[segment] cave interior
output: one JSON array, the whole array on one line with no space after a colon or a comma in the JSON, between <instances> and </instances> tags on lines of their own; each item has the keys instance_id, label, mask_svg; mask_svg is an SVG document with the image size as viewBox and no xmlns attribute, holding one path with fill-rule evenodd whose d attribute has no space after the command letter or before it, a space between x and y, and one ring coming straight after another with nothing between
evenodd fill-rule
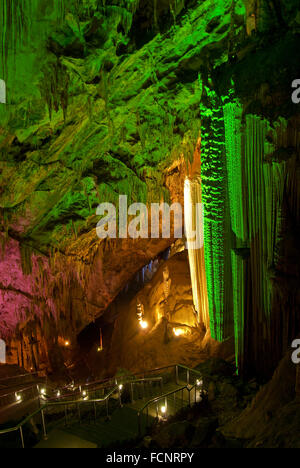
<instances>
[{"instance_id":1,"label":"cave interior","mask_svg":"<svg viewBox=\"0 0 300 468\"><path fill-rule=\"evenodd\" d=\"M0 34L1 41L0 72L0 447L115 447L152 449L239 448L300 448L300 304L299 281L300 195L299 172L300 130L300 7L296 0L0 0ZM129 211L124 233L124 202ZM154 209L161 210L154 226ZM103 225L107 236L99 235ZM112 208L111 218L104 216Z\"/></svg>"}]
</instances>

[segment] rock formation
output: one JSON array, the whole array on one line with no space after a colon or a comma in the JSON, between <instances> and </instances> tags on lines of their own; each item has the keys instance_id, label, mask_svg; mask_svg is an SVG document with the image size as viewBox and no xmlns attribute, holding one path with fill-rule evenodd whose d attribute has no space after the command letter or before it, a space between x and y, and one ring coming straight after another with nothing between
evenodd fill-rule
<instances>
[{"instance_id":1,"label":"rock formation","mask_svg":"<svg viewBox=\"0 0 300 468\"><path fill-rule=\"evenodd\" d=\"M234 338L237 367L241 373L270 375L299 331L299 163L299 107L291 101L291 82L297 78L299 57L299 14L297 1L241 0L212 1L78 0L3 0L0 9L0 78L6 83L6 104L0 104L0 336L6 341L8 362L30 369L55 370L68 365L79 351L77 337L88 326L101 318L136 274L174 244L175 239L98 239L96 207L102 202L118 203L119 195L128 196L128 203L174 201L184 204L184 185L187 177L193 185L190 198L203 203L203 225L204 248L198 253L189 252L194 307L198 315L198 333L207 332L206 339L226 343ZM163 285L167 320L181 320L181 308L173 310L172 283ZM193 326L194 315L190 304L185 326ZM180 268L186 273L187 257Z\"/></svg>"}]
</instances>

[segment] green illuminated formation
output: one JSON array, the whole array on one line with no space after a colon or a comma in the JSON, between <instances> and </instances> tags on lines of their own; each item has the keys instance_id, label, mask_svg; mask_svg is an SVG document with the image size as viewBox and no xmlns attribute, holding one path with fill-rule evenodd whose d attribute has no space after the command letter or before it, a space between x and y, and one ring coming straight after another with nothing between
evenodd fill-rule
<instances>
[{"instance_id":1,"label":"green illuminated formation","mask_svg":"<svg viewBox=\"0 0 300 468\"><path fill-rule=\"evenodd\" d=\"M286 161L273 161L268 155L274 154L274 149L282 144L286 130L286 123L280 120L271 128L268 122L260 117L247 114L245 125L242 124L242 106L231 97L231 100L225 99L224 112L226 151L231 225L234 236L231 251L233 306L237 366L242 370L245 360L245 353L249 363L249 352L253 361L259 362L259 357L268 341L268 353L272 357L272 339L266 335L272 330L273 323L271 313L274 296L272 281L278 262L278 244L282 228L282 206L286 165ZM251 297L250 305L245 277L255 292ZM249 347L251 340L253 344Z\"/></svg>"},{"instance_id":2,"label":"green illuminated formation","mask_svg":"<svg viewBox=\"0 0 300 468\"><path fill-rule=\"evenodd\" d=\"M231 98L226 99L230 102L224 105L225 140L226 144L226 160L228 179L228 191L230 211L231 227L233 234L233 243L231 251L232 285L235 345L237 366L242 365L242 361L244 353L244 324L245 290L246 260L243 253L247 251L247 225L246 221L247 203L247 198L244 192L244 182L243 177L244 171L242 153L242 126L241 122L242 112L242 107L238 102L234 102L233 97L231 92Z\"/></svg>"},{"instance_id":3,"label":"green illuminated formation","mask_svg":"<svg viewBox=\"0 0 300 468\"><path fill-rule=\"evenodd\" d=\"M252 336L252 342L250 351L254 362L259 362L259 357L262 353L266 353L271 363L274 358L272 353L280 336L273 335L273 330L280 326L277 321L279 317L271 316L276 300L274 296L274 280L276 276L276 270L279 266L278 249L280 238L282 234L282 222L284 189L287 165L287 161L276 161L269 158L274 152L275 148L286 144L286 138L294 138L293 132L288 136L285 122L279 120L272 129L267 121L258 116L248 115L246 119L245 138L245 185L247 189L247 199L248 203L247 220L249 228L250 252L249 263L252 287L255 292L252 296L250 325L257 323Z\"/></svg>"},{"instance_id":4,"label":"green illuminated formation","mask_svg":"<svg viewBox=\"0 0 300 468\"><path fill-rule=\"evenodd\" d=\"M119 195L128 195L128 203L137 202L183 201L184 180L194 163L195 150L201 137L201 186L197 187L197 201L201 193L204 206L204 274L203 251L190 262L197 266L192 281L198 304L206 294L203 321L211 330L211 337L220 342L235 340L236 362L240 370L249 368L261 371L274 368L298 330L297 300L298 282L298 239L291 232L299 227L299 107L291 101L291 82L299 76L299 1L195 0L0 0L0 79L6 82L7 104L0 104L0 249L10 248L17 279L4 293L10 295L10 317L20 317L20 327L35 321L39 310L39 326L51 331L60 317L63 330L70 320L72 333L77 333L103 312L138 271L173 243L172 239L139 245L115 239L101 242L96 236L97 206L102 202L118 203ZM50 266L45 274L35 258L37 251ZM26 283L36 271L35 288L30 297ZM14 326L5 318L5 331Z\"/></svg>"},{"instance_id":5,"label":"green illuminated formation","mask_svg":"<svg viewBox=\"0 0 300 468\"><path fill-rule=\"evenodd\" d=\"M227 295L225 289L225 267L225 239L228 234L226 230L226 188L227 178L225 164L224 131L223 112L219 99L215 92L205 87L206 95L210 106L202 110L202 126L201 137L202 141L201 160L202 196L204 207L204 232L205 266L206 271L211 333L214 339L222 341L230 335L226 299Z\"/></svg>"}]
</instances>

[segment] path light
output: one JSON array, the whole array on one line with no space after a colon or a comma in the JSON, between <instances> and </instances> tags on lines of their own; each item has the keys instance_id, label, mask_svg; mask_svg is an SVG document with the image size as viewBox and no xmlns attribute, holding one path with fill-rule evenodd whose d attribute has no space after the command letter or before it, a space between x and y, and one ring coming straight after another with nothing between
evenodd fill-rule
<instances>
[{"instance_id":1,"label":"path light","mask_svg":"<svg viewBox=\"0 0 300 468\"><path fill-rule=\"evenodd\" d=\"M22 400L22 399L21 395L20 395L16 393L15 395L16 399L17 402L21 402Z\"/></svg>"},{"instance_id":2,"label":"path light","mask_svg":"<svg viewBox=\"0 0 300 468\"><path fill-rule=\"evenodd\" d=\"M180 328L173 328L173 332L175 336L180 336L184 334L185 334L185 330L184 330Z\"/></svg>"},{"instance_id":3,"label":"path light","mask_svg":"<svg viewBox=\"0 0 300 468\"><path fill-rule=\"evenodd\" d=\"M82 394L83 397L86 397L87 396L87 392L85 391L83 391Z\"/></svg>"},{"instance_id":4,"label":"path light","mask_svg":"<svg viewBox=\"0 0 300 468\"><path fill-rule=\"evenodd\" d=\"M43 390L42 388L40 392L42 396L45 396L46 392L47 391L43 388Z\"/></svg>"},{"instance_id":5,"label":"path light","mask_svg":"<svg viewBox=\"0 0 300 468\"><path fill-rule=\"evenodd\" d=\"M123 385L121 383L119 386L119 390L122 391L123 389Z\"/></svg>"},{"instance_id":6,"label":"path light","mask_svg":"<svg viewBox=\"0 0 300 468\"><path fill-rule=\"evenodd\" d=\"M57 397L60 397L61 396L61 392L59 391L57 391Z\"/></svg>"},{"instance_id":7,"label":"path light","mask_svg":"<svg viewBox=\"0 0 300 468\"><path fill-rule=\"evenodd\" d=\"M148 327L148 322L147 322L143 320L141 322L140 320L140 325L142 329L147 329Z\"/></svg>"},{"instance_id":8,"label":"path light","mask_svg":"<svg viewBox=\"0 0 300 468\"><path fill-rule=\"evenodd\" d=\"M70 345L70 343L67 339L65 342L65 347L69 347Z\"/></svg>"},{"instance_id":9,"label":"path light","mask_svg":"<svg viewBox=\"0 0 300 468\"><path fill-rule=\"evenodd\" d=\"M201 386L202 388L203 384L203 380L198 380L197 379L196 384L199 388Z\"/></svg>"},{"instance_id":10,"label":"path light","mask_svg":"<svg viewBox=\"0 0 300 468\"><path fill-rule=\"evenodd\" d=\"M161 408L161 412L165 417L166 411L167 411L166 406L162 406Z\"/></svg>"}]
</instances>

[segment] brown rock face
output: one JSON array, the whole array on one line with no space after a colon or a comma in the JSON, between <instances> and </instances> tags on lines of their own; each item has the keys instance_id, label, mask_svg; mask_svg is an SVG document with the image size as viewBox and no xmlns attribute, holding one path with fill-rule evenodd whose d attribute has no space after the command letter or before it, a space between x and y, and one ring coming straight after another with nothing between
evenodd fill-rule
<instances>
[{"instance_id":1,"label":"brown rock face","mask_svg":"<svg viewBox=\"0 0 300 468\"><path fill-rule=\"evenodd\" d=\"M220 349L205 333L203 329L199 328L194 310L187 252L183 251L172 256L169 260L161 263L153 279L146 284L144 288L133 297L129 295L120 297L115 303L109 314L113 315L116 309L118 313L109 342L101 355L97 355L94 347L86 359L92 368L94 374L102 366L103 375L114 375L119 369L125 369L133 373L137 373L163 366L179 363L194 367L198 363L205 359L211 353L220 356ZM148 326L144 329L140 326L138 313L143 310L143 320Z\"/></svg>"}]
</instances>

